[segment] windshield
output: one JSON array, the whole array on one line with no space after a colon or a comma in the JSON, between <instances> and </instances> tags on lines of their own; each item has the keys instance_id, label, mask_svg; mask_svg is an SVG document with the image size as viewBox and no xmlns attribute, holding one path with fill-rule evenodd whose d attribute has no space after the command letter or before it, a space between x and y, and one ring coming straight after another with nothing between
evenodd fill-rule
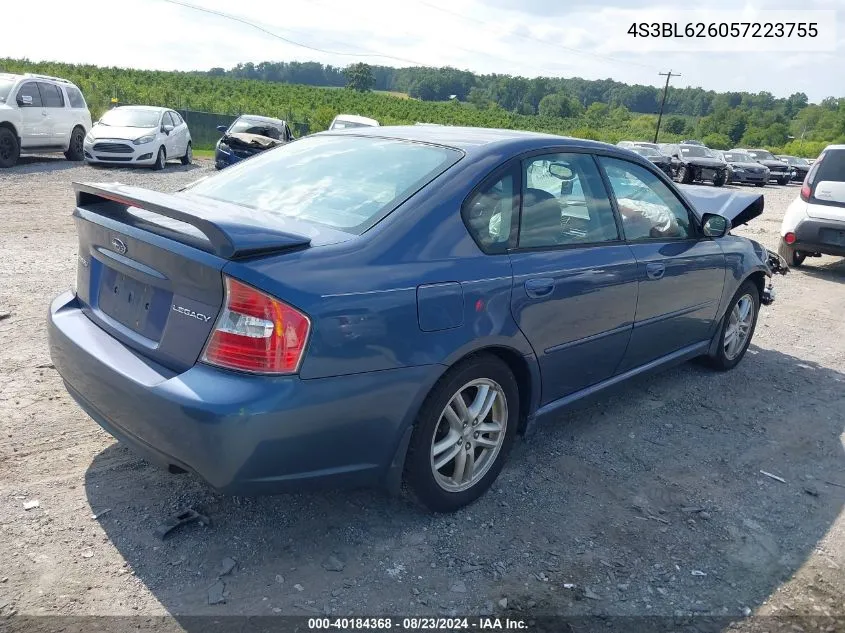
<instances>
[{"instance_id":1,"label":"windshield","mask_svg":"<svg viewBox=\"0 0 845 633\"><path fill-rule=\"evenodd\" d=\"M5 103L13 86L15 82L12 80L0 78L0 103Z\"/></svg>"},{"instance_id":2,"label":"windshield","mask_svg":"<svg viewBox=\"0 0 845 633\"><path fill-rule=\"evenodd\" d=\"M98 122L103 125L121 127L150 128L158 127L160 122L162 113L159 111L128 108L118 108L107 111Z\"/></svg>"},{"instance_id":3,"label":"windshield","mask_svg":"<svg viewBox=\"0 0 845 633\"><path fill-rule=\"evenodd\" d=\"M307 137L254 157L197 183L189 189L191 193L253 209L260 220L265 214L309 221L357 234L362 233L419 189L461 158L462 154L457 150L401 140L351 136L327 136Z\"/></svg>"},{"instance_id":4,"label":"windshield","mask_svg":"<svg viewBox=\"0 0 845 633\"><path fill-rule=\"evenodd\" d=\"M681 145L680 150L685 157L705 157L712 158L713 156L711 151L705 147L697 145Z\"/></svg>"},{"instance_id":5,"label":"windshield","mask_svg":"<svg viewBox=\"0 0 845 633\"><path fill-rule=\"evenodd\" d=\"M652 143L639 142L635 145L642 148L648 148L659 152L661 150L660 149L659 145Z\"/></svg>"},{"instance_id":6,"label":"windshield","mask_svg":"<svg viewBox=\"0 0 845 633\"><path fill-rule=\"evenodd\" d=\"M284 135L284 123L280 121L277 123L240 118L234 122L226 134L246 133L259 135L275 139L283 139Z\"/></svg>"},{"instance_id":7,"label":"windshield","mask_svg":"<svg viewBox=\"0 0 845 633\"><path fill-rule=\"evenodd\" d=\"M788 157L781 160L785 160L791 165L805 166L809 166L809 163L804 158L792 157Z\"/></svg>"},{"instance_id":8,"label":"windshield","mask_svg":"<svg viewBox=\"0 0 845 633\"><path fill-rule=\"evenodd\" d=\"M663 155L661 153L649 147L640 146L636 146L631 149L635 152L645 157L658 157Z\"/></svg>"},{"instance_id":9,"label":"windshield","mask_svg":"<svg viewBox=\"0 0 845 633\"><path fill-rule=\"evenodd\" d=\"M733 162L744 163L751 163L756 162L753 157L745 153L737 152L731 153L724 153L725 160Z\"/></svg>"},{"instance_id":10,"label":"windshield","mask_svg":"<svg viewBox=\"0 0 845 633\"><path fill-rule=\"evenodd\" d=\"M749 154L757 160L777 160L770 152L763 150L749 150Z\"/></svg>"}]
</instances>

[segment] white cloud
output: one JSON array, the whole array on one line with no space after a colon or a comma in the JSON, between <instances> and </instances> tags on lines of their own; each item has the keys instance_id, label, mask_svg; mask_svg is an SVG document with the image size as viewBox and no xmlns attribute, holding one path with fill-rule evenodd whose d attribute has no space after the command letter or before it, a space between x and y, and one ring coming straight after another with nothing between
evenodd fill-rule
<instances>
[{"instance_id":1,"label":"white cloud","mask_svg":"<svg viewBox=\"0 0 845 633\"><path fill-rule=\"evenodd\" d=\"M5 8L5 24L34 24L34 28L6 29L0 42L0 56L139 68L191 70L220 66L228 68L240 62L311 60L343 66L354 61L399 66L413 62L433 66L448 65L483 73L608 78L630 83L661 84L658 71L670 68L683 74L673 86L693 85L715 90L769 91L781 97L802 90L815 102L845 86L845 65L839 63L845 31L845 10L839 12L838 53L738 52L730 49L707 53L636 52L619 45L628 35L608 31L608 16L640 8L644 17L652 11L678 5L660 0L434 0L356 0L290 0L284 3L262 0L186 0L207 9L237 15L299 44L333 52L324 53L288 43L239 22L157 0L74 0L48 0L39 4L37 20L33 22L32 8L15 1ZM797 10L793 0L752 0L741 4L734 0L710 0L707 7L712 21L731 21L743 8L792 9L798 22L807 9L840 9L840 0L805 0ZM394 58L375 57L377 52Z\"/></svg>"}]
</instances>

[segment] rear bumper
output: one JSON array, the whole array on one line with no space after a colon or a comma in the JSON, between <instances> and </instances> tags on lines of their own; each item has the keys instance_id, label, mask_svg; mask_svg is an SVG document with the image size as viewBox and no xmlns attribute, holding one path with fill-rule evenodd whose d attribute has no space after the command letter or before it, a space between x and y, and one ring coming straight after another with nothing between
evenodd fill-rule
<instances>
[{"instance_id":1,"label":"rear bumper","mask_svg":"<svg viewBox=\"0 0 845 633\"><path fill-rule=\"evenodd\" d=\"M376 486L386 484L394 474L391 470L404 436L425 396L440 374L440 366L424 366L309 380L294 377L266 377L226 371L199 364L178 374L144 359L99 328L84 315L75 296L69 292L57 297L49 308L48 329L51 357L71 396L104 429L150 461L164 465L174 465L193 472L224 493L251 495L300 490L315 486Z\"/></svg>"},{"instance_id":2,"label":"rear bumper","mask_svg":"<svg viewBox=\"0 0 845 633\"><path fill-rule=\"evenodd\" d=\"M799 223L793 231L796 237L796 242L790 246L795 250L807 252L814 252L829 255L845 257L845 221L839 222L831 220L825 220L806 218Z\"/></svg>"}]
</instances>

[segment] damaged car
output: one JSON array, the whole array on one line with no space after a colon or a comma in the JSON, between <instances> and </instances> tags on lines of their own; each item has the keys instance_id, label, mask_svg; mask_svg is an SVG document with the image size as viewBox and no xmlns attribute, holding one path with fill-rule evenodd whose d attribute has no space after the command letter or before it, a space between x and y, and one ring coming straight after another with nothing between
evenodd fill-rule
<instances>
[{"instance_id":1,"label":"damaged car","mask_svg":"<svg viewBox=\"0 0 845 633\"><path fill-rule=\"evenodd\" d=\"M315 486L407 488L432 512L453 512L477 500L497 479L519 434L544 423L557 423L566 407L627 381L699 357L717 371L729 371L743 361L762 306L773 302L771 252L730 230L762 214L764 201L760 193L676 185L647 158L602 142L510 130L413 125L323 132L310 135L169 193L117 183L75 183L74 216L79 252L76 285L53 300L46 318L51 359L69 394L93 420L135 452L173 472L189 471L227 494L250 495L297 491Z\"/></svg>"},{"instance_id":2,"label":"damaged car","mask_svg":"<svg viewBox=\"0 0 845 633\"><path fill-rule=\"evenodd\" d=\"M672 161L673 169L676 180L683 184L688 184L698 181L711 181L715 187L721 187L726 184L728 177L728 168L726 163L718 158L710 149L702 145L681 143L683 144L669 146L669 150Z\"/></svg>"},{"instance_id":3,"label":"damaged car","mask_svg":"<svg viewBox=\"0 0 845 633\"><path fill-rule=\"evenodd\" d=\"M241 115L229 126L218 125L217 129L223 133L215 148L215 167L219 170L262 152L294 140L288 124L282 120L268 117L253 115Z\"/></svg>"},{"instance_id":4,"label":"damaged car","mask_svg":"<svg viewBox=\"0 0 845 633\"><path fill-rule=\"evenodd\" d=\"M787 185L793 177L794 171L787 162L777 159L770 151L763 149L753 149L735 148L730 150L731 153L738 152L751 156L755 161L769 169L769 181L775 181L780 185Z\"/></svg>"}]
</instances>

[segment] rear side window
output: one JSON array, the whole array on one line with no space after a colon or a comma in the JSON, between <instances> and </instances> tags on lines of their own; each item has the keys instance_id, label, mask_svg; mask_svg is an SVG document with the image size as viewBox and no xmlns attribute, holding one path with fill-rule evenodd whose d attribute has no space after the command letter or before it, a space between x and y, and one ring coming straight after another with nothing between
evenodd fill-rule
<instances>
[{"instance_id":1,"label":"rear side window","mask_svg":"<svg viewBox=\"0 0 845 633\"><path fill-rule=\"evenodd\" d=\"M508 247L518 202L514 172L511 170L499 177L493 176L493 180L485 183L467 200L462 209L462 215L469 232L483 252L490 254L505 253Z\"/></svg>"},{"instance_id":2,"label":"rear side window","mask_svg":"<svg viewBox=\"0 0 845 633\"><path fill-rule=\"evenodd\" d=\"M609 198L601 180L601 176L591 155L562 153L541 155L527 159L524 164L521 220L518 244L520 248L540 248L605 242L619 240L619 235Z\"/></svg>"},{"instance_id":3,"label":"rear side window","mask_svg":"<svg viewBox=\"0 0 845 633\"><path fill-rule=\"evenodd\" d=\"M396 139L350 136L315 136L301 139L260 154L197 183L189 189L190 193L254 209L258 219L263 215L301 219L360 235L417 191L459 160L463 154L459 150Z\"/></svg>"},{"instance_id":4,"label":"rear side window","mask_svg":"<svg viewBox=\"0 0 845 633\"><path fill-rule=\"evenodd\" d=\"M87 105L81 93L77 88L70 86L66 86L65 89L68 99L71 108L82 109L87 109Z\"/></svg>"},{"instance_id":5,"label":"rear side window","mask_svg":"<svg viewBox=\"0 0 845 633\"><path fill-rule=\"evenodd\" d=\"M20 107L42 107L41 95L35 82L29 82L22 85L17 94L17 102Z\"/></svg>"},{"instance_id":6,"label":"rear side window","mask_svg":"<svg viewBox=\"0 0 845 633\"><path fill-rule=\"evenodd\" d=\"M43 107L48 108L64 108L64 99L58 87L53 84L38 82L38 87L41 95Z\"/></svg>"}]
</instances>

